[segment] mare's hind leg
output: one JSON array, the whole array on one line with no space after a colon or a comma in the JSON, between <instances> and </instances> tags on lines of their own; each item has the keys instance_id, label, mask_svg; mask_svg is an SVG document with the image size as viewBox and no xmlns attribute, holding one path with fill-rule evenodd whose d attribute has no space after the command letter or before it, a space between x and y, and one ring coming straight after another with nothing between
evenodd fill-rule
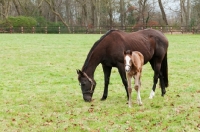
<instances>
[{"instance_id":1,"label":"mare's hind leg","mask_svg":"<svg viewBox=\"0 0 200 132\"><path fill-rule=\"evenodd\" d=\"M101 99L102 100L106 100L106 99L108 95L108 87L110 79L110 75L111 73L112 67L107 67L109 66L102 65L104 74L104 90L103 95Z\"/></svg>"},{"instance_id":2,"label":"mare's hind leg","mask_svg":"<svg viewBox=\"0 0 200 132\"><path fill-rule=\"evenodd\" d=\"M161 66L161 63L157 63L156 59L154 59L150 61L151 66L154 71L153 84L152 90L149 96L150 100L151 99L155 96L156 84L158 83L158 79Z\"/></svg>"},{"instance_id":3,"label":"mare's hind leg","mask_svg":"<svg viewBox=\"0 0 200 132\"><path fill-rule=\"evenodd\" d=\"M156 59L152 60L151 59L150 63L152 67L153 71L154 69L154 74L153 85L152 90L149 97L151 99L155 96L155 92L157 81L158 83L158 78L160 77L161 79L162 80L163 80L162 77L159 76L160 74L161 65L161 61L159 61ZM162 96L164 96L165 92L164 93L165 89L165 88L161 86L161 91L162 89L161 93L162 91Z\"/></svg>"},{"instance_id":4,"label":"mare's hind leg","mask_svg":"<svg viewBox=\"0 0 200 132\"><path fill-rule=\"evenodd\" d=\"M163 97L166 92L165 87L164 78L162 74L162 73L161 71L159 76L160 80L160 83L162 95Z\"/></svg>"}]
</instances>

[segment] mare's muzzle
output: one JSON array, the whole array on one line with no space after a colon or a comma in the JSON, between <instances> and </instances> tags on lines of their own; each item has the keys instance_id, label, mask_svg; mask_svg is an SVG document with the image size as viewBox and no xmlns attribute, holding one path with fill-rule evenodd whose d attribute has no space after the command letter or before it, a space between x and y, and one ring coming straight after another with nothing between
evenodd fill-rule
<instances>
[{"instance_id":1,"label":"mare's muzzle","mask_svg":"<svg viewBox=\"0 0 200 132\"><path fill-rule=\"evenodd\" d=\"M92 101L92 97L93 96L87 94L83 95L83 98L85 102L91 102Z\"/></svg>"}]
</instances>

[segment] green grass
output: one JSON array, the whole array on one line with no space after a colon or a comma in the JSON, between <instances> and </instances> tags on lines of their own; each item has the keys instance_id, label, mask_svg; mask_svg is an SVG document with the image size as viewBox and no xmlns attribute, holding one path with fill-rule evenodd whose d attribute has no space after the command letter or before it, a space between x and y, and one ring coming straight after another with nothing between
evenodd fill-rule
<instances>
[{"instance_id":1,"label":"green grass","mask_svg":"<svg viewBox=\"0 0 200 132\"><path fill-rule=\"evenodd\" d=\"M0 131L65 131L100 131L102 132L107 131L111 132L116 131L148 131L152 132L159 131L179 132L186 131L200 131L200 40L200 35L167 35L169 42L168 56L169 76L169 81L170 85L167 89L167 93L165 97L161 97L160 87L157 87L155 98L151 100L148 98L151 90L153 79L153 72L148 64L144 66L142 77L142 87L141 94L143 106L136 105L136 93L133 91L133 107L129 109L126 103L126 94L117 70L115 67L112 71L111 80L109 87L109 94L106 101L100 101L103 91L103 72L101 66L98 66L95 72L95 78L97 85L93 97L94 101L90 103L83 102L81 90L78 84L76 70L81 68L91 47L95 41L99 39L101 35L85 35L62 34L58 35L36 34L0 34L0 116Z\"/></svg>"}]
</instances>

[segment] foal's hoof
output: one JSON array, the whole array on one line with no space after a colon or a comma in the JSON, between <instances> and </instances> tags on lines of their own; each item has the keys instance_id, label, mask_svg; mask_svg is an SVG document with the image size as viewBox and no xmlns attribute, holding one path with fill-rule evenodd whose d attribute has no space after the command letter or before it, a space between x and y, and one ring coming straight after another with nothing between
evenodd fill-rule
<instances>
[{"instance_id":1,"label":"foal's hoof","mask_svg":"<svg viewBox=\"0 0 200 132\"><path fill-rule=\"evenodd\" d=\"M138 105L141 106L143 105L143 103L138 101Z\"/></svg>"}]
</instances>

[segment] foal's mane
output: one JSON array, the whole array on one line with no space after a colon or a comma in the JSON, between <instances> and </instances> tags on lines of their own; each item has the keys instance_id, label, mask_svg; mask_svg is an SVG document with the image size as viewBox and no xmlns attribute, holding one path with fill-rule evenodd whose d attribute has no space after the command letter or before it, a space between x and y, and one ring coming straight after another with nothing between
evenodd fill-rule
<instances>
[{"instance_id":1,"label":"foal's mane","mask_svg":"<svg viewBox=\"0 0 200 132\"><path fill-rule=\"evenodd\" d=\"M113 29L108 31L102 36L101 37L101 38L95 42L91 49L90 50L85 61L84 65L82 69L82 71L87 67L89 59L90 58L93 51L104 38L114 31L119 31L115 29Z\"/></svg>"}]
</instances>

